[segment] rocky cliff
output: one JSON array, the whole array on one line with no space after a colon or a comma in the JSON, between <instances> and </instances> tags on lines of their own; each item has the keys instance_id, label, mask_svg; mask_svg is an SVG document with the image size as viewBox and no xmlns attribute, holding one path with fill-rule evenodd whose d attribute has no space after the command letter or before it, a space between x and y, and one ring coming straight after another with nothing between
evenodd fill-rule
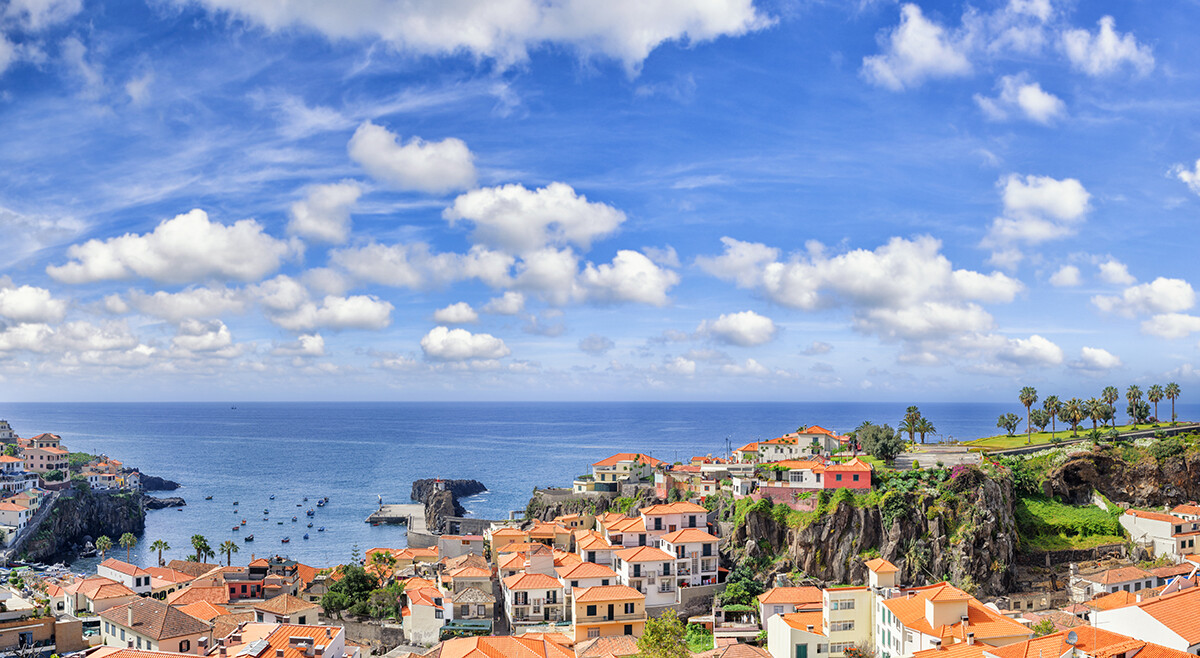
<instances>
[{"instance_id":1,"label":"rocky cliff","mask_svg":"<svg viewBox=\"0 0 1200 658\"><path fill-rule=\"evenodd\" d=\"M1043 482L1043 492L1048 496L1057 497L1065 502L1084 504L1090 502L1093 489L1114 502L1127 503L1136 507L1158 507L1200 500L1200 454L1190 453L1167 458L1160 461L1148 456L1132 461L1119 454L1119 448L1102 447L1090 452L1075 454L1049 473Z\"/></svg>"},{"instance_id":2,"label":"rocky cliff","mask_svg":"<svg viewBox=\"0 0 1200 658\"><path fill-rule=\"evenodd\" d=\"M980 595L1005 593L1013 584L1017 537L1011 481L980 476L960 484L958 491L947 494L890 492L876 505L860 505L848 499L835 503L814 518L787 514L763 505L750 509L722 548L734 561L758 557L770 558L769 575L799 571L825 584L851 583L860 585L866 581L865 559L879 555L900 567L903 584L922 584L949 580Z\"/></svg>"},{"instance_id":3,"label":"rocky cliff","mask_svg":"<svg viewBox=\"0 0 1200 658\"><path fill-rule=\"evenodd\" d=\"M143 505L146 510L155 510L167 508L183 507L186 506L186 501L180 497L168 497L158 498L143 494Z\"/></svg>"},{"instance_id":4,"label":"rocky cliff","mask_svg":"<svg viewBox=\"0 0 1200 658\"><path fill-rule=\"evenodd\" d=\"M436 531L441 527L443 517L465 516L467 510L458 502L460 498L488 491L483 484L475 480L441 480L444 486L439 490L436 479L421 479L413 482L410 498L424 504L427 528Z\"/></svg>"},{"instance_id":5,"label":"rocky cliff","mask_svg":"<svg viewBox=\"0 0 1200 658\"><path fill-rule=\"evenodd\" d=\"M22 552L30 561L51 562L70 559L82 549L84 544L93 541L101 535L106 535L114 541L127 531L139 536L144 531L145 511L143 496L136 494L107 494L75 491L73 496L61 496L33 537L27 542Z\"/></svg>"},{"instance_id":6,"label":"rocky cliff","mask_svg":"<svg viewBox=\"0 0 1200 658\"><path fill-rule=\"evenodd\" d=\"M174 491L181 486L176 482L159 477L141 474L140 478L143 489L147 491Z\"/></svg>"}]
</instances>

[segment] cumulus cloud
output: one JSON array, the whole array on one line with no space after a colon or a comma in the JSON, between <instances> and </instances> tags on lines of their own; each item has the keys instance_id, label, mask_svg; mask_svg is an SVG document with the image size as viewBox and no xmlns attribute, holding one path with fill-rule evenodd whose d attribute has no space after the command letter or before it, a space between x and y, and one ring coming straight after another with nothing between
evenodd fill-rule
<instances>
[{"instance_id":1,"label":"cumulus cloud","mask_svg":"<svg viewBox=\"0 0 1200 658\"><path fill-rule=\"evenodd\" d=\"M385 328L391 324L391 312L394 307L390 302L383 301L372 295L338 296L330 295L323 298L319 304L314 301L303 301L293 310L267 314L269 318L276 325L288 330L309 332L319 328L377 330Z\"/></svg>"},{"instance_id":2,"label":"cumulus cloud","mask_svg":"<svg viewBox=\"0 0 1200 658\"><path fill-rule=\"evenodd\" d=\"M48 289L26 285L16 286L4 278L0 278L0 316L16 323L56 323L62 321L67 311L67 301L54 298Z\"/></svg>"},{"instance_id":3,"label":"cumulus cloud","mask_svg":"<svg viewBox=\"0 0 1200 658\"><path fill-rule=\"evenodd\" d=\"M284 3L248 3L237 0L175 0L179 4L198 4L213 12L235 16L274 31L298 26L319 32L331 39L369 39L383 41L394 49L415 55L457 55L463 53L494 60L503 68L526 60L529 50L546 46L568 46L584 57L601 56L620 61L630 74L636 73L649 53L665 42L701 43L725 36L737 36L768 27L773 20L758 11L751 0L716 0L700 3L689 0L671 0L649 3L639 0L619 0L599 4L591 2L552 2L548 0L498 0L483 3L416 0L399 4L377 0L343 0L335 5L319 0L302 0Z\"/></svg>"},{"instance_id":4,"label":"cumulus cloud","mask_svg":"<svg viewBox=\"0 0 1200 658\"><path fill-rule=\"evenodd\" d=\"M1200 332L1200 317L1181 313L1163 313L1154 316L1142 322L1141 329L1143 333L1169 339L1182 338L1196 332Z\"/></svg>"},{"instance_id":5,"label":"cumulus cloud","mask_svg":"<svg viewBox=\"0 0 1200 658\"><path fill-rule=\"evenodd\" d=\"M500 296L489 300L482 308L483 312L492 314L503 315L516 315L520 313L524 310L525 302L525 298L523 294L513 291L507 291Z\"/></svg>"},{"instance_id":6,"label":"cumulus cloud","mask_svg":"<svg viewBox=\"0 0 1200 658\"><path fill-rule=\"evenodd\" d=\"M881 54L865 57L863 63L862 74L869 81L895 91L918 86L927 79L954 77L970 74L972 67L963 45L941 25L925 17L916 4L906 4L901 7L901 24L880 37Z\"/></svg>"},{"instance_id":7,"label":"cumulus cloud","mask_svg":"<svg viewBox=\"0 0 1200 658\"><path fill-rule=\"evenodd\" d=\"M1097 372L1106 372L1122 365L1120 358L1105 349L1089 347L1084 346L1081 350L1080 359L1069 364L1074 369Z\"/></svg>"},{"instance_id":8,"label":"cumulus cloud","mask_svg":"<svg viewBox=\"0 0 1200 658\"><path fill-rule=\"evenodd\" d=\"M279 356L306 357L317 357L325 355L325 342L321 334L301 334L296 341L280 344L273 348L271 354Z\"/></svg>"},{"instance_id":9,"label":"cumulus cloud","mask_svg":"<svg viewBox=\"0 0 1200 658\"><path fill-rule=\"evenodd\" d=\"M1075 287L1081 284L1082 280L1081 272L1078 267L1071 265L1063 265L1050 277L1049 282L1056 287Z\"/></svg>"},{"instance_id":10,"label":"cumulus cloud","mask_svg":"<svg viewBox=\"0 0 1200 658\"><path fill-rule=\"evenodd\" d=\"M977 94L973 98L988 119L999 121L1005 120L1015 113L1037 123L1049 124L1066 114L1066 104L1056 96L1043 90L1039 83L1030 81L1027 72L1016 75L1003 76L997 83L998 94L994 97L987 97Z\"/></svg>"},{"instance_id":11,"label":"cumulus cloud","mask_svg":"<svg viewBox=\"0 0 1200 658\"><path fill-rule=\"evenodd\" d=\"M1002 262L1012 265L1011 251L1021 245L1036 245L1073 234L1090 209L1090 195L1078 180L1070 178L1060 180L1045 176L1021 176L1012 174L1001 179L1004 214L994 219L981 245L994 250Z\"/></svg>"},{"instance_id":12,"label":"cumulus cloud","mask_svg":"<svg viewBox=\"0 0 1200 658\"><path fill-rule=\"evenodd\" d=\"M95 239L71 246L67 251L69 262L59 266L48 266L46 272L58 281L75 284L140 277L165 282L183 283L205 278L234 279L246 281L258 280L278 269L282 261L298 252L294 246L266 234L258 222L247 219L228 225L210 221L205 211L197 209L161 222L152 232L140 235L127 234L102 241Z\"/></svg>"},{"instance_id":13,"label":"cumulus cloud","mask_svg":"<svg viewBox=\"0 0 1200 658\"><path fill-rule=\"evenodd\" d=\"M243 313L250 302L242 291L229 288L192 287L176 293L157 291L151 294L138 290L131 290L126 296L128 302L123 302L140 313L172 322L177 323L187 319L216 317L226 313ZM115 311L120 308L117 298L109 308Z\"/></svg>"},{"instance_id":14,"label":"cumulus cloud","mask_svg":"<svg viewBox=\"0 0 1200 658\"><path fill-rule=\"evenodd\" d=\"M1139 43L1131 33L1121 34L1115 30L1115 20L1110 16L1105 16L1098 22L1099 28L1094 34L1084 29L1071 29L1063 32L1061 41L1062 47L1073 67L1091 76L1099 76L1111 74L1127 67L1139 75L1147 75L1154 68L1155 60L1149 46Z\"/></svg>"},{"instance_id":15,"label":"cumulus cloud","mask_svg":"<svg viewBox=\"0 0 1200 658\"><path fill-rule=\"evenodd\" d=\"M1158 277L1153 282L1127 287L1120 296L1099 295L1093 296L1091 301L1101 311L1114 313L1127 317L1142 315L1172 313L1186 310L1194 306L1196 299L1194 290L1188 282L1180 279Z\"/></svg>"},{"instance_id":16,"label":"cumulus cloud","mask_svg":"<svg viewBox=\"0 0 1200 658\"><path fill-rule=\"evenodd\" d=\"M1114 259L1110 258L1098 265L1098 272L1101 279L1106 282L1115 285L1128 285L1132 284L1137 280L1129 272L1126 265Z\"/></svg>"},{"instance_id":17,"label":"cumulus cloud","mask_svg":"<svg viewBox=\"0 0 1200 658\"><path fill-rule=\"evenodd\" d=\"M813 341L810 345L801 352L802 355L811 356L823 355L829 353L834 348L831 344L821 341Z\"/></svg>"},{"instance_id":18,"label":"cumulus cloud","mask_svg":"<svg viewBox=\"0 0 1200 658\"><path fill-rule=\"evenodd\" d=\"M678 356L666 361L663 366L663 370L672 374L686 376L691 376L695 374L696 370L696 362L681 356Z\"/></svg>"},{"instance_id":19,"label":"cumulus cloud","mask_svg":"<svg viewBox=\"0 0 1200 658\"><path fill-rule=\"evenodd\" d=\"M428 244L420 242L386 245L372 242L364 246L334 250L330 256L331 263L358 279L390 286L417 289L424 289L443 286L456 281L472 278L477 278L495 287L510 284L509 270L515 261L512 256L480 247L473 248L466 254L433 252Z\"/></svg>"},{"instance_id":20,"label":"cumulus cloud","mask_svg":"<svg viewBox=\"0 0 1200 658\"><path fill-rule=\"evenodd\" d=\"M676 272L659 267L641 252L620 249L611 264L594 265L590 262L580 276L580 284L590 300L605 302L632 302L664 307L669 302L668 290L679 283L679 276Z\"/></svg>"},{"instance_id":21,"label":"cumulus cloud","mask_svg":"<svg viewBox=\"0 0 1200 658\"><path fill-rule=\"evenodd\" d=\"M721 342L733 345L744 346L755 346L767 343L775 338L777 331L775 323L769 318L752 311L740 312L720 315L716 320L711 321L705 320L698 326L697 333L701 335L710 335Z\"/></svg>"},{"instance_id":22,"label":"cumulus cloud","mask_svg":"<svg viewBox=\"0 0 1200 658\"><path fill-rule=\"evenodd\" d=\"M1186 184L1189 189L1196 194L1200 194L1200 159L1198 159L1195 164L1193 169L1189 170L1185 165L1179 164L1172 168L1172 172L1178 180Z\"/></svg>"},{"instance_id":23,"label":"cumulus cloud","mask_svg":"<svg viewBox=\"0 0 1200 658\"><path fill-rule=\"evenodd\" d=\"M474 323L478 321L478 314L470 305L465 302L458 302L437 310L433 313L433 320L438 323L443 324L453 324Z\"/></svg>"},{"instance_id":24,"label":"cumulus cloud","mask_svg":"<svg viewBox=\"0 0 1200 658\"><path fill-rule=\"evenodd\" d=\"M591 334L580 341L578 346L581 351L593 356L600 356L606 353L615 347L615 343L607 337L596 334Z\"/></svg>"},{"instance_id":25,"label":"cumulus cloud","mask_svg":"<svg viewBox=\"0 0 1200 658\"><path fill-rule=\"evenodd\" d=\"M591 202L568 185L555 182L541 189L530 190L519 184L477 189L459 196L442 214L451 224L464 220L473 223L472 241L487 247L520 254L552 246L574 245L587 251L593 240L613 234L626 219L624 213L604 203Z\"/></svg>"},{"instance_id":26,"label":"cumulus cloud","mask_svg":"<svg viewBox=\"0 0 1200 658\"><path fill-rule=\"evenodd\" d=\"M350 158L362 166L371 177L395 189L423 192L433 194L443 194L472 187L476 178L473 156L464 141L454 138L448 138L439 142L427 142L416 136L405 143L400 143L398 136L385 128L368 121L359 126L349 142L348 149Z\"/></svg>"},{"instance_id":27,"label":"cumulus cloud","mask_svg":"<svg viewBox=\"0 0 1200 658\"><path fill-rule=\"evenodd\" d=\"M719 368L722 374L734 376L765 376L770 374L770 370L753 358L749 358L741 363L734 363L724 364Z\"/></svg>"},{"instance_id":28,"label":"cumulus cloud","mask_svg":"<svg viewBox=\"0 0 1200 658\"><path fill-rule=\"evenodd\" d=\"M427 360L454 362L472 360L487 360L500 359L512 353L501 339L486 333L473 334L465 329L450 329L444 326L437 326L421 339L420 344Z\"/></svg>"},{"instance_id":29,"label":"cumulus cloud","mask_svg":"<svg viewBox=\"0 0 1200 658\"><path fill-rule=\"evenodd\" d=\"M189 352L213 352L232 347L233 343L232 334L226 325L219 320L202 321L191 319L180 323L177 335L172 339L172 343L176 348Z\"/></svg>"},{"instance_id":30,"label":"cumulus cloud","mask_svg":"<svg viewBox=\"0 0 1200 658\"><path fill-rule=\"evenodd\" d=\"M348 180L338 183L312 186L308 191L305 198L294 203L290 210L290 219L287 229L289 233L318 242L339 243L346 242L350 229L350 211L364 191L357 182Z\"/></svg>"}]
</instances>

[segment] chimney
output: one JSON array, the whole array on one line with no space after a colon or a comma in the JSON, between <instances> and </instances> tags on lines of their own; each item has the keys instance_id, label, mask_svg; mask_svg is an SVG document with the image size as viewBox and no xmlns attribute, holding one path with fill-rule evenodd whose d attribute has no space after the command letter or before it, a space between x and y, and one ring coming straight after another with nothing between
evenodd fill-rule
<instances>
[{"instance_id":1,"label":"chimney","mask_svg":"<svg viewBox=\"0 0 1200 658\"><path fill-rule=\"evenodd\" d=\"M198 640L198 647L202 650L207 649L209 642L209 638L203 637Z\"/></svg>"},{"instance_id":2,"label":"chimney","mask_svg":"<svg viewBox=\"0 0 1200 658\"><path fill-rule=\"evenodd\" d=\"M325 645L316 645L314 650L315 652L315 656L319 657L323 656L323 654L325 649Z\"/></svg>"},{"instance_id":3,"label":"chimney","mask_svg":"<svg viewBox=\"0 0 1200 658\"><path fill-rule=\"evenodd\" d=\"M814 627L812 624L808 624L810 625L807 625L807 632L812 633L814 629Z\"/></svg>"},{"instance_id":4,"label":"chimney","mask_svg":"<svg viewBox=\"0 0 1200 658\"><path fill-rule=\"evenodd\" d=\"M906 598L912 599L915 595L915 591L909 590L911 591L906 592Z\"/></svg>"},{"instance_id":5,"label":"chimney","mask_svg":"<svg viewBox=\"0 0 1200 658\"><path fill-rule=\"evenodd\" d=\"M332 638L332 632L331 628L326 627L326 637L328 638Z\"/></svg>"},{"instance_id":6,"label":"chimney","mask_svg":"<svg viewBox=\"0 0 1200 658\"><path fill-rule=\"evenodd\" d=\"M234 632L231 636L231 641L234 643L240 643L242 640L242 636L240 630Z\"/></svg>"},{"instance_id":7,"label":"chimney","mask_svg":"<svg viewBox=\"0 0 1200 658\"><path fill-rule=\"evenodd\" d=\"M938 650L942 650L942 642L940 638L933 638L931 641L933 648Z\"/></svg>"},{"instance_id":8,"label":"chimney","mask_svg":"<svg viewBox=\"0 0 1200 658\"><path fill-rule=\"evenodd\" d=\"M284 654L284 649L280 648L277 648L275 652L276 657L278 658L282 658Z\"/></svg>"},{"instance_id":9,"label":"chimney","mask_svg":"<svg viewBox=\"0 0 1200 658\"><path fill-rule=\"evenodd\" d=\"M127 605L127 627L132 629L133 625L133 612L132 608L133 606L132 602Z\"/></svg>"},{"instance_id":10,"label":"chimney","mask_svg":"<svg viewBox=\"0 0 1200 658\"><path fill-rule=\"evenodd\" d=\"M225 658L227 655L227 651L226 647L223 645L219 647L218 655L222 658Z\"/></svg>"},{"instance_id":11,"label":"chimney","mask_svg":"<svg viewBox=\"0 0 1200 658\"><path fill-rule=\"evenodd\" d=\"M968 645L973 645L975 642L975 632L968 632L966 641Z\"/></svg>"}]
</instances>

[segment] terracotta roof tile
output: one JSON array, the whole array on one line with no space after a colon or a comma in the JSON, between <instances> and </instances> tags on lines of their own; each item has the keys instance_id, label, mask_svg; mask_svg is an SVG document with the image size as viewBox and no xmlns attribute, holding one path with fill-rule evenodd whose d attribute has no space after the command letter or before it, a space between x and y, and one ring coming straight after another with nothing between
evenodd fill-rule
<instances>
[{"instance_id":1,"label":"terracotta roof tile","mask_svg":"<svg viewBox=\"0 0 1200 658\"><path fill-rule=\"evenodd\" d=\"M645 595L631 587L623 585L610 585L575 589L573 595L576 602L643 600Z\"/></svg>"},{"instance_id":2,"label":"terracotta roof tile","mask_svg":"<svg viewBox=\"0 0 1200 658\"><path fill-rule=\"evenodd\" d=\"M124 605L111 607L98 615L108 621L130 629L141 635L159 640L202 633L206 633L210 628L208 623L154 598L140 598ZM132 613L132 624L128 623L130 612Z\"/></svg>"},{"instance_id":3,"label":"terracotta roof tile","mask_svg":"<svg viewBox=\"0 0 1200 658\"><path fill-rule=\"evenodd\" d=\"M521 573L508 577L503 580L506 589L512 590L561 589L562 585L559 581L549 575L537 573Z\"/></svg>"},{"instance_id":4,"label":"terracotta roof tile","mask_svg":"<svg viewBox=\"0 0 1200 658\"><path fill-rule=\"evenodd\" d=\"M758 599L760 603L769 605L774 604L815 605L819 608L822 604L823 593L821 589L811 586L804 586L800 587L779 587L773 588L759 595Z\"/></svg>"},{"instance_id":5,"label":"terracotta roof tile","mask_svg":"<svg viewBox=\"0 0 1200 658\"><path fill-rule=\"evenodd\" d=\"M676 558L670 554L660 549L649 546L642 546L624 549L616 552L614 556L623 561L632 563L647 562L655 562L674 561Z\"/></svg>"},{"instance_id":6,"label":"terracotta roof tile","mask_svg":"<svg viewBox=\"0 0 1200 658\"><path fill-rule=\"evenodd\" d=\"M663 535L660 540L673 544L688 543L699 543L718 542L718 538L703 530L690 528L687 528Z\"/></svg>"},{"instance_id":7,"label":"terracotta roof tile","mask_svg":"<svg viewBox=\"0 0 1200 658\"><path fill-rule=\"evenodd\" d=\"M808 632L807 628L810 624L813 628L812 633L823 636L824 634L822 626L823 614L821 610L807 611L784 614L780 616L790 627Z\"/></svg>"}]
</instances>

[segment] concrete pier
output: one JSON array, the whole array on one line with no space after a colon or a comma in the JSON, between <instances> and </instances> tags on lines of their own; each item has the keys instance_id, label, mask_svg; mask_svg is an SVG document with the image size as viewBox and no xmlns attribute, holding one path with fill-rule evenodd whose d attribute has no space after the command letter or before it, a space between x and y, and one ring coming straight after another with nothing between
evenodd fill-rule
<instances>
[{"instance_id":1,"label":"concrete pier","mask_svg":"<svg viewBox=\"0 0 1200 658\"><path fill-rule=\"evenodd\" d=\"M365 521L371 523L406 524L410 533L429 534L426 526L424 505L414 503L412 504L381 504L378 510L369 515Z\"/></svg>"}]
</instances>

